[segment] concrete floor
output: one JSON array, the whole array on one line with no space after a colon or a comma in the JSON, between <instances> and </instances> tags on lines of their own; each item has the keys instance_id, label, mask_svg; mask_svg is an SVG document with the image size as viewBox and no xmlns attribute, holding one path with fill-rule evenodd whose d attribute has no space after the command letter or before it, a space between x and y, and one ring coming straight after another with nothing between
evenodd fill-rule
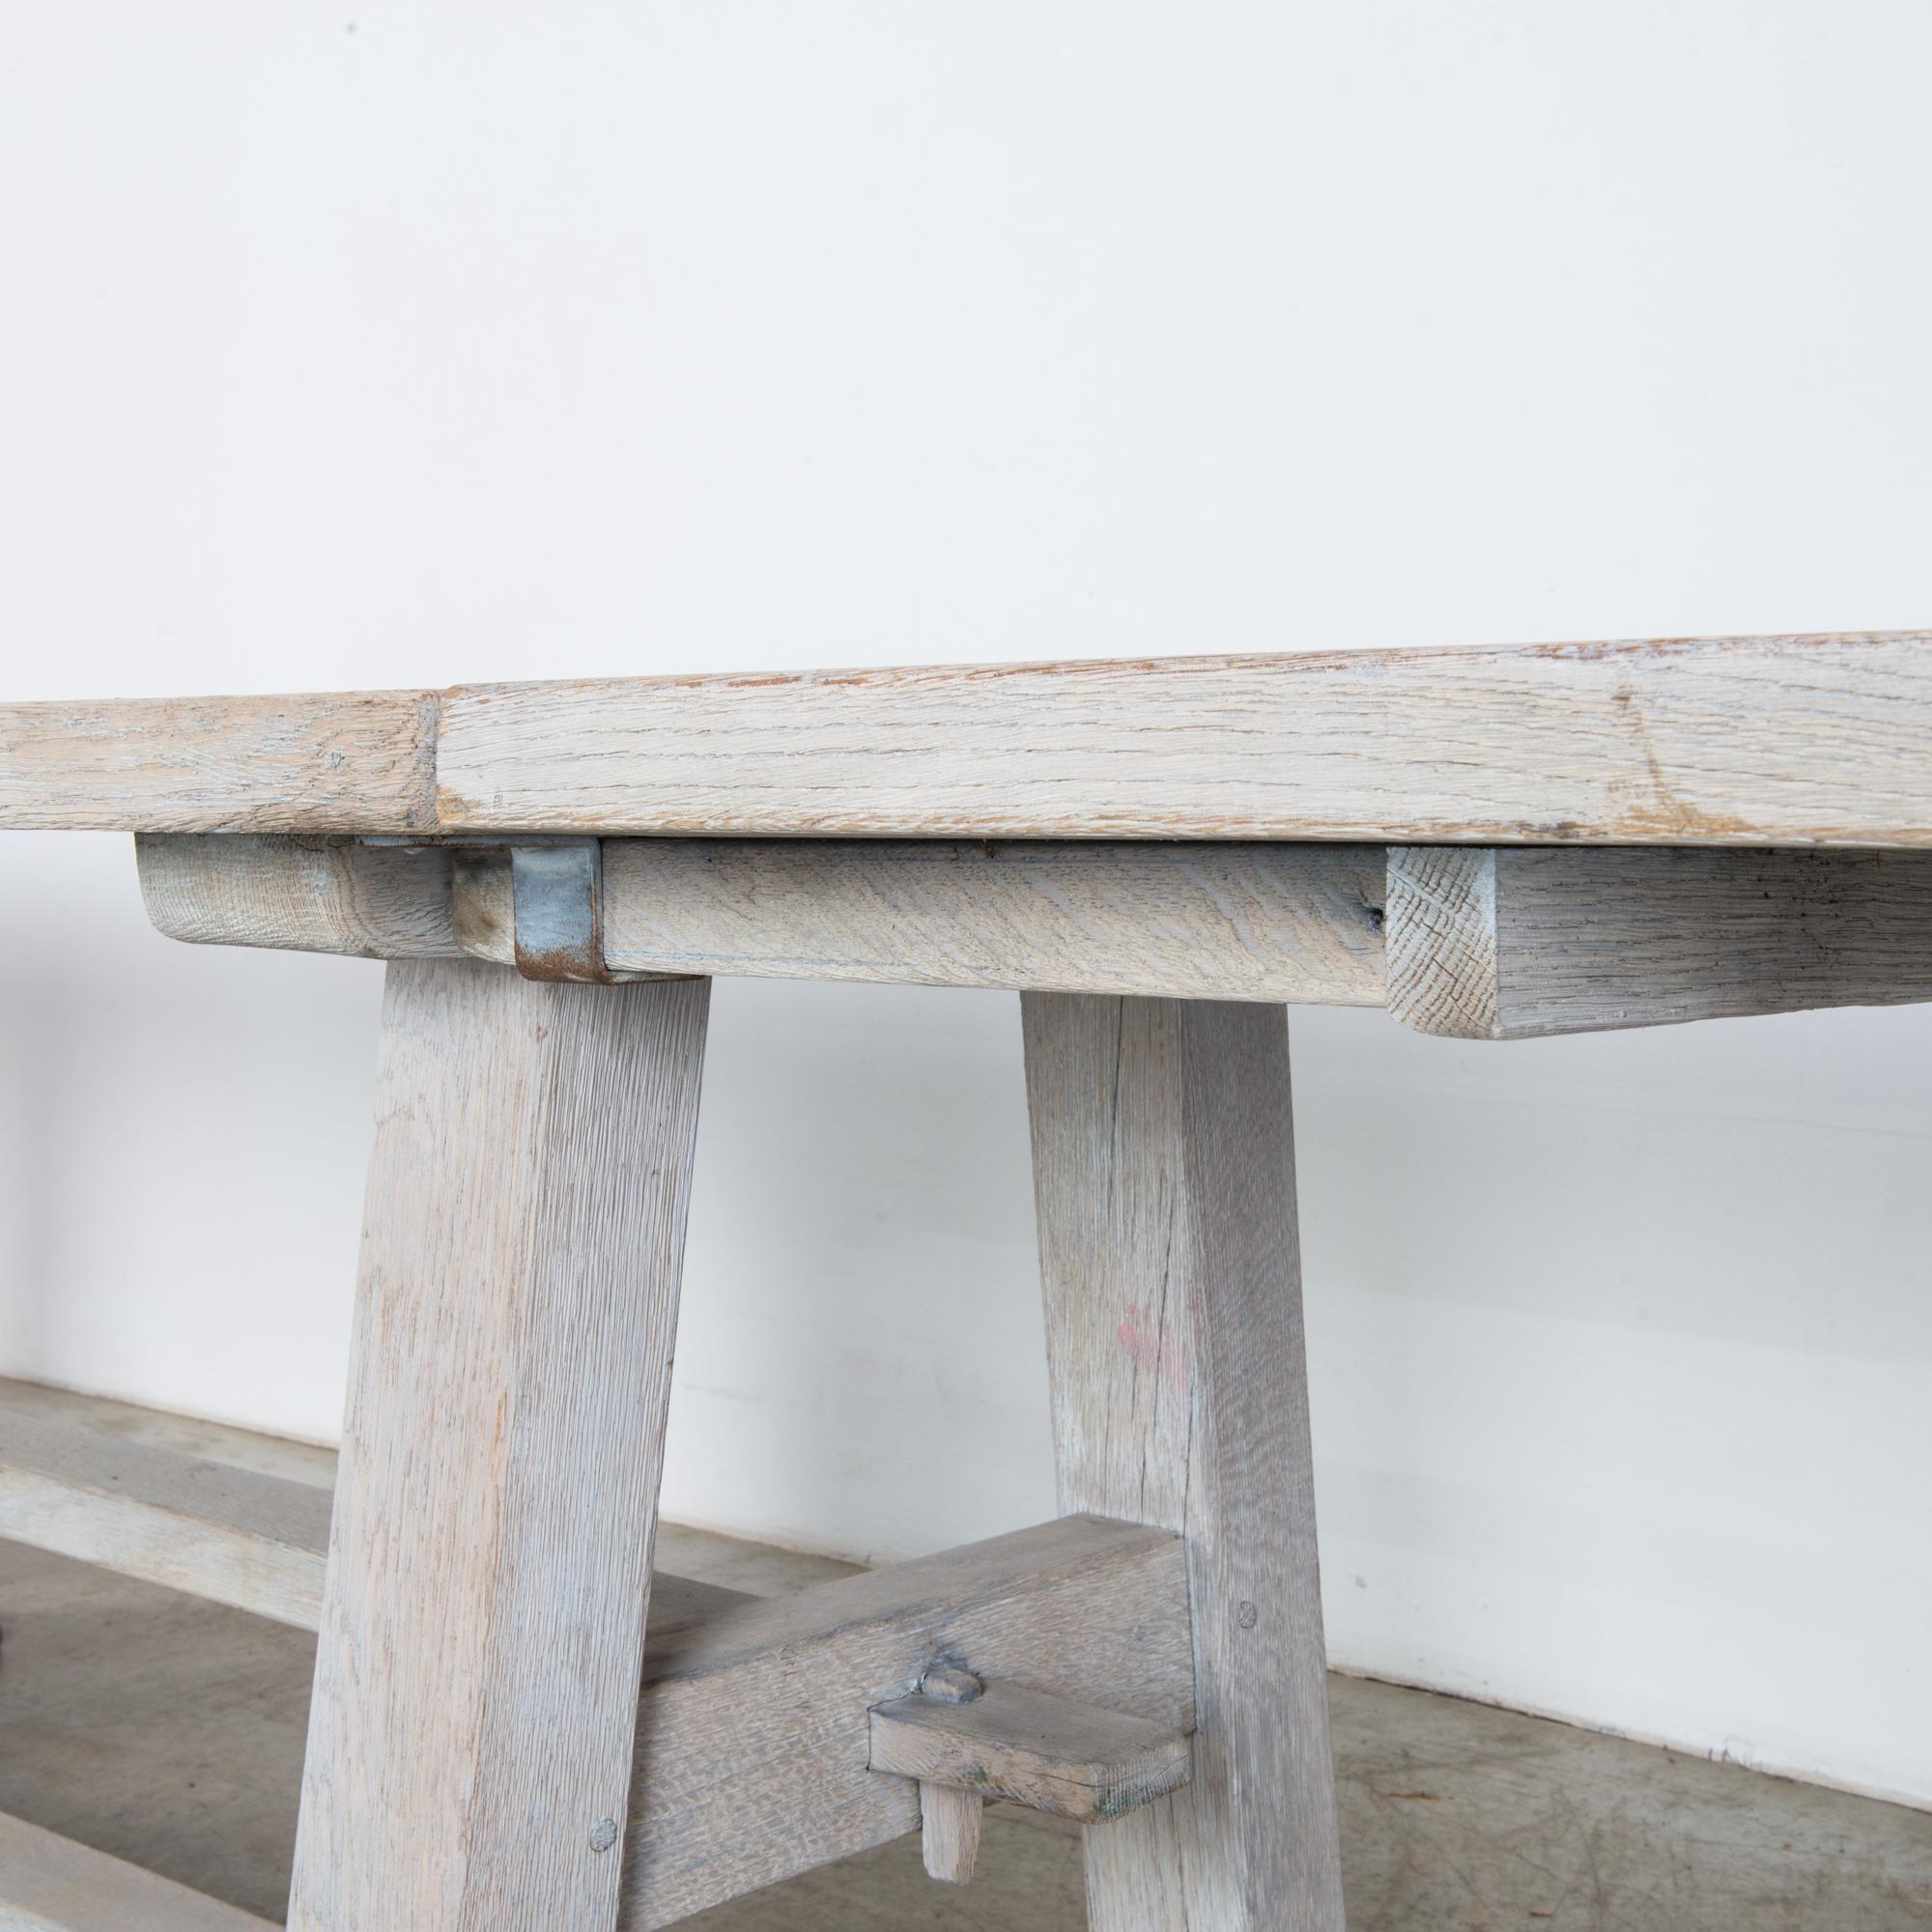
<instances>
[{"instance_id":1,"label":"concrete floor","mask_svg":"<svg viewBox=\"0 0 1932 1932\"><path fill-rule=\"evenodd\" d=\"M1932 1817L1431 1694L1338 1677L1331 1682L1350 1927L1358 1932L1925 1932L1932 1924ZM292 1847L313 1637L17 1546L0 1547L0 1807L274 1919L281 1918ZM911 1838L686 1920L695 1932L1065 1932L1084 1924L1078 1834L1055 1822L999 1805L989 1813L978 1881L958 1890L928 1883ZM847 1566L666 1526L659 1567L766 1595L847 1572ZM328 1479L329 1455L98 1404L99 1425L302 1478Z\"/></svg>"}]
</instances>

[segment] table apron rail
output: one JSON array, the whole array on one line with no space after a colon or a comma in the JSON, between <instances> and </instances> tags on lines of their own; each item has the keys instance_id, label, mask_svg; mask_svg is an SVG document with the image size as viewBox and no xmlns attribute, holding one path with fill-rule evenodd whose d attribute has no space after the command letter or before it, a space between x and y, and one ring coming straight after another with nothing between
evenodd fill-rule
<instances>
[{"instance_id":1,"label":"table apron rail","mask_svg":"<svg viewBox=\"0 0 1932 1932\"><path fill-rule=\"evenodd\" d=\"M415 843L284 835L148 835L137 837L141 887L152 923L174 939L387 958L470 954L550 978L750 977L1385 1008L1408 1027L1437 1037L1500 1039L1843 1006L1932 1000L1932 853L1739 848L1403 846L1264 843L486 838ZM559 946L556 879L575 885L575 923Z\"/></svg>"}]
</instances>

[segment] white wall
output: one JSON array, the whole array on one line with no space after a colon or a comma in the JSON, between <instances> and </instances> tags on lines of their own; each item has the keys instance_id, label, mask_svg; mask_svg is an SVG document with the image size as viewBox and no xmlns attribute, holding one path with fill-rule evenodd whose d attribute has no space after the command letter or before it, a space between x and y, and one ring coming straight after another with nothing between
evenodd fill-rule
<instances>
[{"instance_id":1,"label":"white wall","mask_svg":"<svg viewBox=\"0 0 1932 1932\"><path fill-rule=\"evenodd\" d=\"M1932 10L1897 3L1513 5L682 0L619 8L14 4L0 59L0 680L11 696L425 683L509 675L1932 624L1932 382L1925 354ZM1293 1021L1316 1428L1331 1646L1338 1661L1931 1804L1932 1011L1819 1015L1500 1048L1411 1038L1377 1014L1297 1012ZM889 1558L1043 1517L1053 1508L1014 1006L1005 996L736 983L717 995L667 1503L674 1514L798 1543ZM379 971L348 962L171 948L142 926L125 840L12 836L0 854L0 1368L316 1436L334 1433L342 1382Z\"/></svg>"}]
</instances>

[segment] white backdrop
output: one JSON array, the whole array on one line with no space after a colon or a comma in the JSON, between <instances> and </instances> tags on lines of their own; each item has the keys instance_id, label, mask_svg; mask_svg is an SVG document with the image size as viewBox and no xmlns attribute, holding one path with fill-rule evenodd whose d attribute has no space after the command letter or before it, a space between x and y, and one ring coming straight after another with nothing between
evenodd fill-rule
<instances>
[{"instance_id":1,"label":"white backdrop","mask_svg":"<svg viewBox=\"0 0 1932 1932\"><path fill-rule=\"evenodd\" d=\"M1580 5L656 0L618 7L13 3L0 72L0 629L8 696L411 684L531 675L1932 624L1928 217L1932 12L1906 0ZM1830 1014L1502 1047L1419 1040L1374 1013L1297 1011L1293 1027L1330 1650L1337 1662L1931 1804L1932 1011ZM895 1558L1052 1512L1015 1003L1008 996L733 983L717 995L666 1502L682 1518L855 1555ZM359 963L171 948L143 927L125 839L10 836L0 855L0 1369L320 1437L339 1417L380 969Z\"/></svg>"}]
</instances>

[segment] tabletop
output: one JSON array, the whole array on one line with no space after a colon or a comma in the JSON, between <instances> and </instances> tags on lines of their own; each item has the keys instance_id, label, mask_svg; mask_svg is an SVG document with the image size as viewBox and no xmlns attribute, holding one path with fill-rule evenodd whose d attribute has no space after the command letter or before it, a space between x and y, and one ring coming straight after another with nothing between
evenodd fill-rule
<instances>
[{"instance_id":1,"label":"tabletop","mask_svg":"<svg viewBox=\"0 0 1932 1932\"><path fill-rule=\"evenodd\" d=\"M0 828L449 836L499 831L692 837L1316 841L1518 844L1814 845L1882 848L1932 846L1932 633L1909 632L550 681L415 691L0 705Z\"/></svg>"}]
</instances>

